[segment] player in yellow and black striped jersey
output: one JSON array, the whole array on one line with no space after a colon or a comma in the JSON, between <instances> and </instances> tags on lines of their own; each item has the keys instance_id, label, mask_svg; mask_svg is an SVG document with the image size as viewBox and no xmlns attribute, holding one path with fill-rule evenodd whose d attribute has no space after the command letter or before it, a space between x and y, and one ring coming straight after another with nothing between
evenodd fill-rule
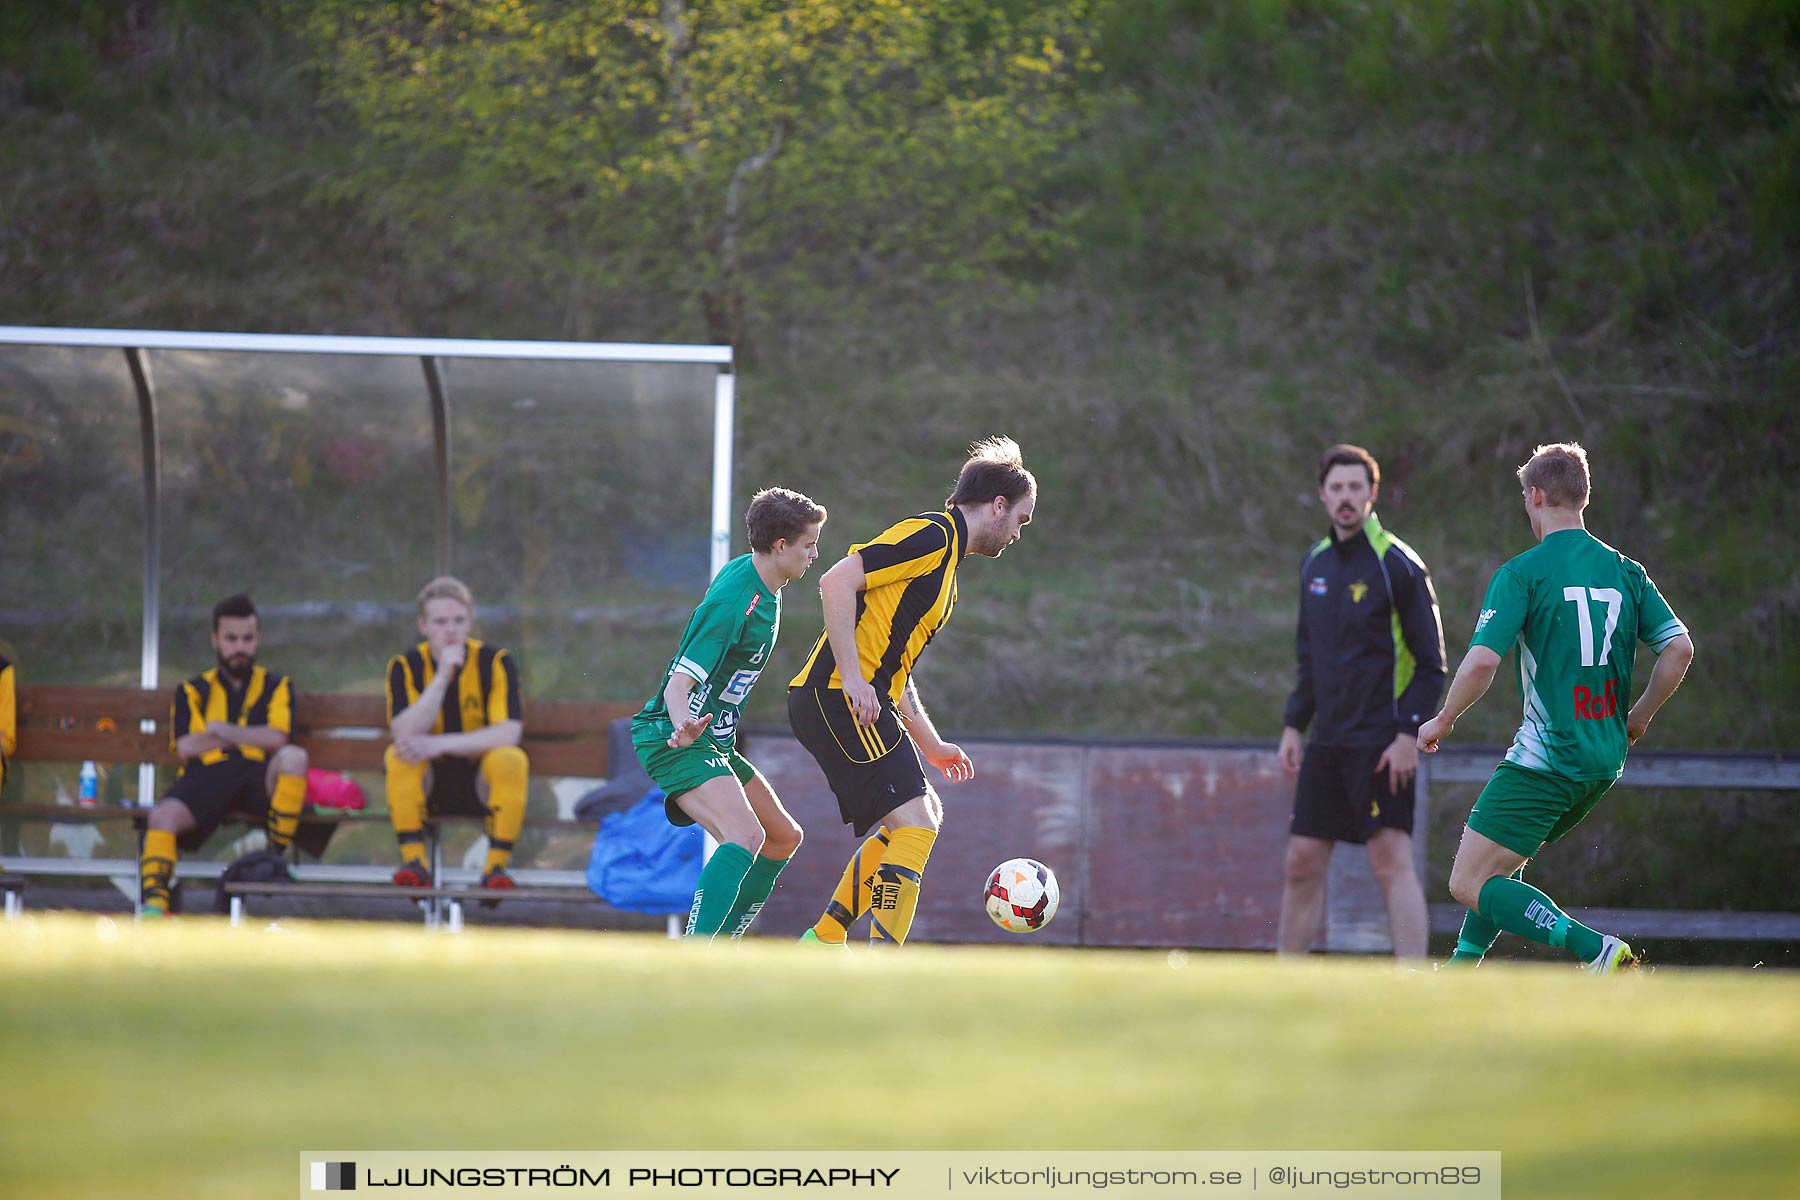
<instances>
[{"instance_id":1,"label":"player in yellow and black striped jersey","mask_svg":"<svg viewBox=\"0 0 1800 1200\"><path fill-rule=\"evenodd\" d=\"M4 786L9 763L16 750L16 694L15 671L12 663L0 655L0 787Z\"/></svg>"},{"instance_id":2,"label":"player in yellow and black striped jersey","mask_svg":"<svg viewBox=\"0 0 1800 1200\"><path fill-rule=\"evenodd\" d=\"M839 802L840 815L861 836L877 830L850 860L824 913L802 941L843 945L850 926L866 907L871 914L871 944L900 945L911 930L922 874L942 819L941 801L926 780L921 756L954 783L972 778L974 766L959 746L942 740L920 701L911 673L919 657L955 608L958 564L970 553L997 558L1033 518L1037 486L1014 441L1001 437L975 443L943 510L901 520L870 541L856 545L820 579L826 629L789 687L789 716L796 736L820 764Z\"/></svg>"},{"instance_id":3,"label":"player in yellow and black striped jersey","mask_svg":"<svg viewBox=\"0 0 1800 1200\"><path fill-rule=\"evenodd\" d=\"M516 664L509 652L469 637L473 616L473 596L462 581L446 576L431 580L418 594L418 629L426 640L389 661L386 686L390 727L394 740L385 757L388 805L403 861L393 880L403 886L428 886L432 881L424 846L423 826L427 815L463 813L484 816L489 848L481 882L486 888L511 888L514 883L506 871L524 818L530 765L522 748L522 697Z\"/></svg>"},{"instance_id":4,"label":"player in yellow and black striped jersey","mask_svg":"<svg viewBox=\"0 0 1800 1200\"><path fill-rule=\"evenodd\" d=\"M250 597L239 593L214 606L212 639L218 665L179 685L173 698L170 738L183 761L179 776L149 815L140 863L140 916L166 915L179 849L196 850L232 811L265 820L270 848L283 852L291 843L305 805L307 757L302 748L288 744L292 728L292 690L289 678L255 664L260 638L260 621Z\"/></svg>"}]
</instances>

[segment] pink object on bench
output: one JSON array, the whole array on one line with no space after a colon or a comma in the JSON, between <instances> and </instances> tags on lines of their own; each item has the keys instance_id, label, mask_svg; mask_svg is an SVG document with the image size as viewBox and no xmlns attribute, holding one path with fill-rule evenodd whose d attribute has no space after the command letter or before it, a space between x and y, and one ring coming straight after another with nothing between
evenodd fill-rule
<instances>
[{"instance_id":1,"label":"pink object on bench","mask_svg":"<svg viewBox=\"0 0 1800 1200\"><path fill-rule=\"evenodd\" d=\"M316 807L337 810L359 811L367 808L367 800L363 790L357 782L344 773L310 768L307 772L307 800Z\"/></svg>"}]
</instances>

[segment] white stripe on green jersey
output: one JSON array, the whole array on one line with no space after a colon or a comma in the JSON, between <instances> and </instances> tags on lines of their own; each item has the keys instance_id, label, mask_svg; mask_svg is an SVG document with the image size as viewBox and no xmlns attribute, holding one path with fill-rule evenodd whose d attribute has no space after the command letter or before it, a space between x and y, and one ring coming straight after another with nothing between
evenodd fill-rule
<instances>
[{"instance_id":1,"label":"white stripe on green jersey","mask_svg":"<svg viewBox=\"0 0 1800 1200\"><path fill-rule=\"evenodd\" d=\"M1523 720L1506 759L1513 764L1579 781L1614 779L1622 772L1627 748L1625 722L1630 703L1636 643L1643 641L1657 652L1686 631L1640 565L1581 529L1552 532L1536 546L1503 565L1489 586L1471 643L1503 655L1516 645L1523 702Z\"/></svg>"},{"instance_id":2,"label":"white stripe on green jersey","mask_svg":"<svg viewBox=\"0 0 1800 1200\"><path fill-rule=\"evenodd\" d=\"M1524 716L1508 759L1519 765L1546 772L1553 771L1549 756L1549 739L1544 735L1549 724L1547 711L1536 689L1537 663L1522 639L1518 643L1518 658L1524 707Z\"/></svg>"},{"instance_id":3,"label":"white stripe on green jersey","mask_svg":"<svg viewBox=\"0 0 1800 1200\"><path fill-rule=\"evenodd\" d=\"M704 735L724 749L734 744L740 709L766 664L779 634L780 596L763 583L750 553L731 560L714 579L700 605L693 612L659 688L635 718L651 722L672 733L673 728L663 697L671 675L678 670L695 681L689 696L690 716L697 718L710 712L712 719Z\"/></svg>"}]
</instances>

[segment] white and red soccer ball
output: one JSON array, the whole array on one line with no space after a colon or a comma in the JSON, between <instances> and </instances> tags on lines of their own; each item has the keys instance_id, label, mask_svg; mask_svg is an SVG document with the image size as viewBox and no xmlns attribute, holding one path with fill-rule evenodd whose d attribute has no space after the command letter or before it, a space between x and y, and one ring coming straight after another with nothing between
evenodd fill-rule
<instances>
[{"instance_id":1,"label":"white and red soccer ball","mask_svg":"<svg viewBox=\"0 0 1800 1200\"><path fill-rule=\"evenodd\" d=\"M1003 862L990 873L985 890L985 904L988 914L999 927L1011 933L1030 933L1039 930L1053 918L1059 905L1059 888L1053 872L1043 864L1030 858L1015 858Z\"/></svg>"}]
</instances>

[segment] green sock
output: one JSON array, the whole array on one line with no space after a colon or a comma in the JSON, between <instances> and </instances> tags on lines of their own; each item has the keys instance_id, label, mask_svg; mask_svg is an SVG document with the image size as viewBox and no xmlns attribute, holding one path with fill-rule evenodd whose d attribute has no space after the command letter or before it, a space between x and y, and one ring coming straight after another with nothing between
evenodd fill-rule
<instances>
[{"instance_id":1,"label":"green sock","mask_svg":"<svg viewBox=\"0 0 1800 1200\"><path fill-rule=\"evenodd\" d=\"M1455 951L1445 962L1444 966L1471 967L1480 963L1501 931L1499 927L1473 910L1466 910Z\"/></svg>"},{"instance_id":2,"label":"green sock","mask_svg":"<svg viewBox=\"0 0 1800 1200\"><path fill-rule=\"evenodd\" d=\"M1477 911L1466 909L1456 948L1444 965L1460 967L1478 965L1492 947L1501 931L1498 925L1484 917ZM1513 879L1521 879L1524 869L1522 865L1513 875Z\"/></svg>"},{"instance_id":3,"label":"green sock","mask_svg":"<svg viewBox=\"0 0 1800 1200\"><path fill-rule=\"evenodd\" d=\"M758 854L739 886L737 895L722 927L733 939L742 937L754 921L771 893L777 878L789 860L785 859L771 859Z\"/></svg>"},{"instance_id":4,"label":"green sock","mask_svg":"<svg viewBox=\"0 0 1800 1200\"><path fill-rule=\"evenodd\" d=\"M710 939L723 927L737 897L742 881L752 865L750 851L731 842L718 846L701 871L685 935Z\"/></svg>"},{"instance_id":5,"label":"green sock","mask_svg":"<svg viewBox=\"0 0 1800 1200\"><path fill-rule=\"evenodd\" d=\"M1480 915L1503 930L1549 946L1564 948L1583 961L1591 961L1599 955L1604 940L1602 935L1569 917L1543 892L1517 878L1495 877L1484 884L1479 895Z\"/></svg>"}]
</instances>

